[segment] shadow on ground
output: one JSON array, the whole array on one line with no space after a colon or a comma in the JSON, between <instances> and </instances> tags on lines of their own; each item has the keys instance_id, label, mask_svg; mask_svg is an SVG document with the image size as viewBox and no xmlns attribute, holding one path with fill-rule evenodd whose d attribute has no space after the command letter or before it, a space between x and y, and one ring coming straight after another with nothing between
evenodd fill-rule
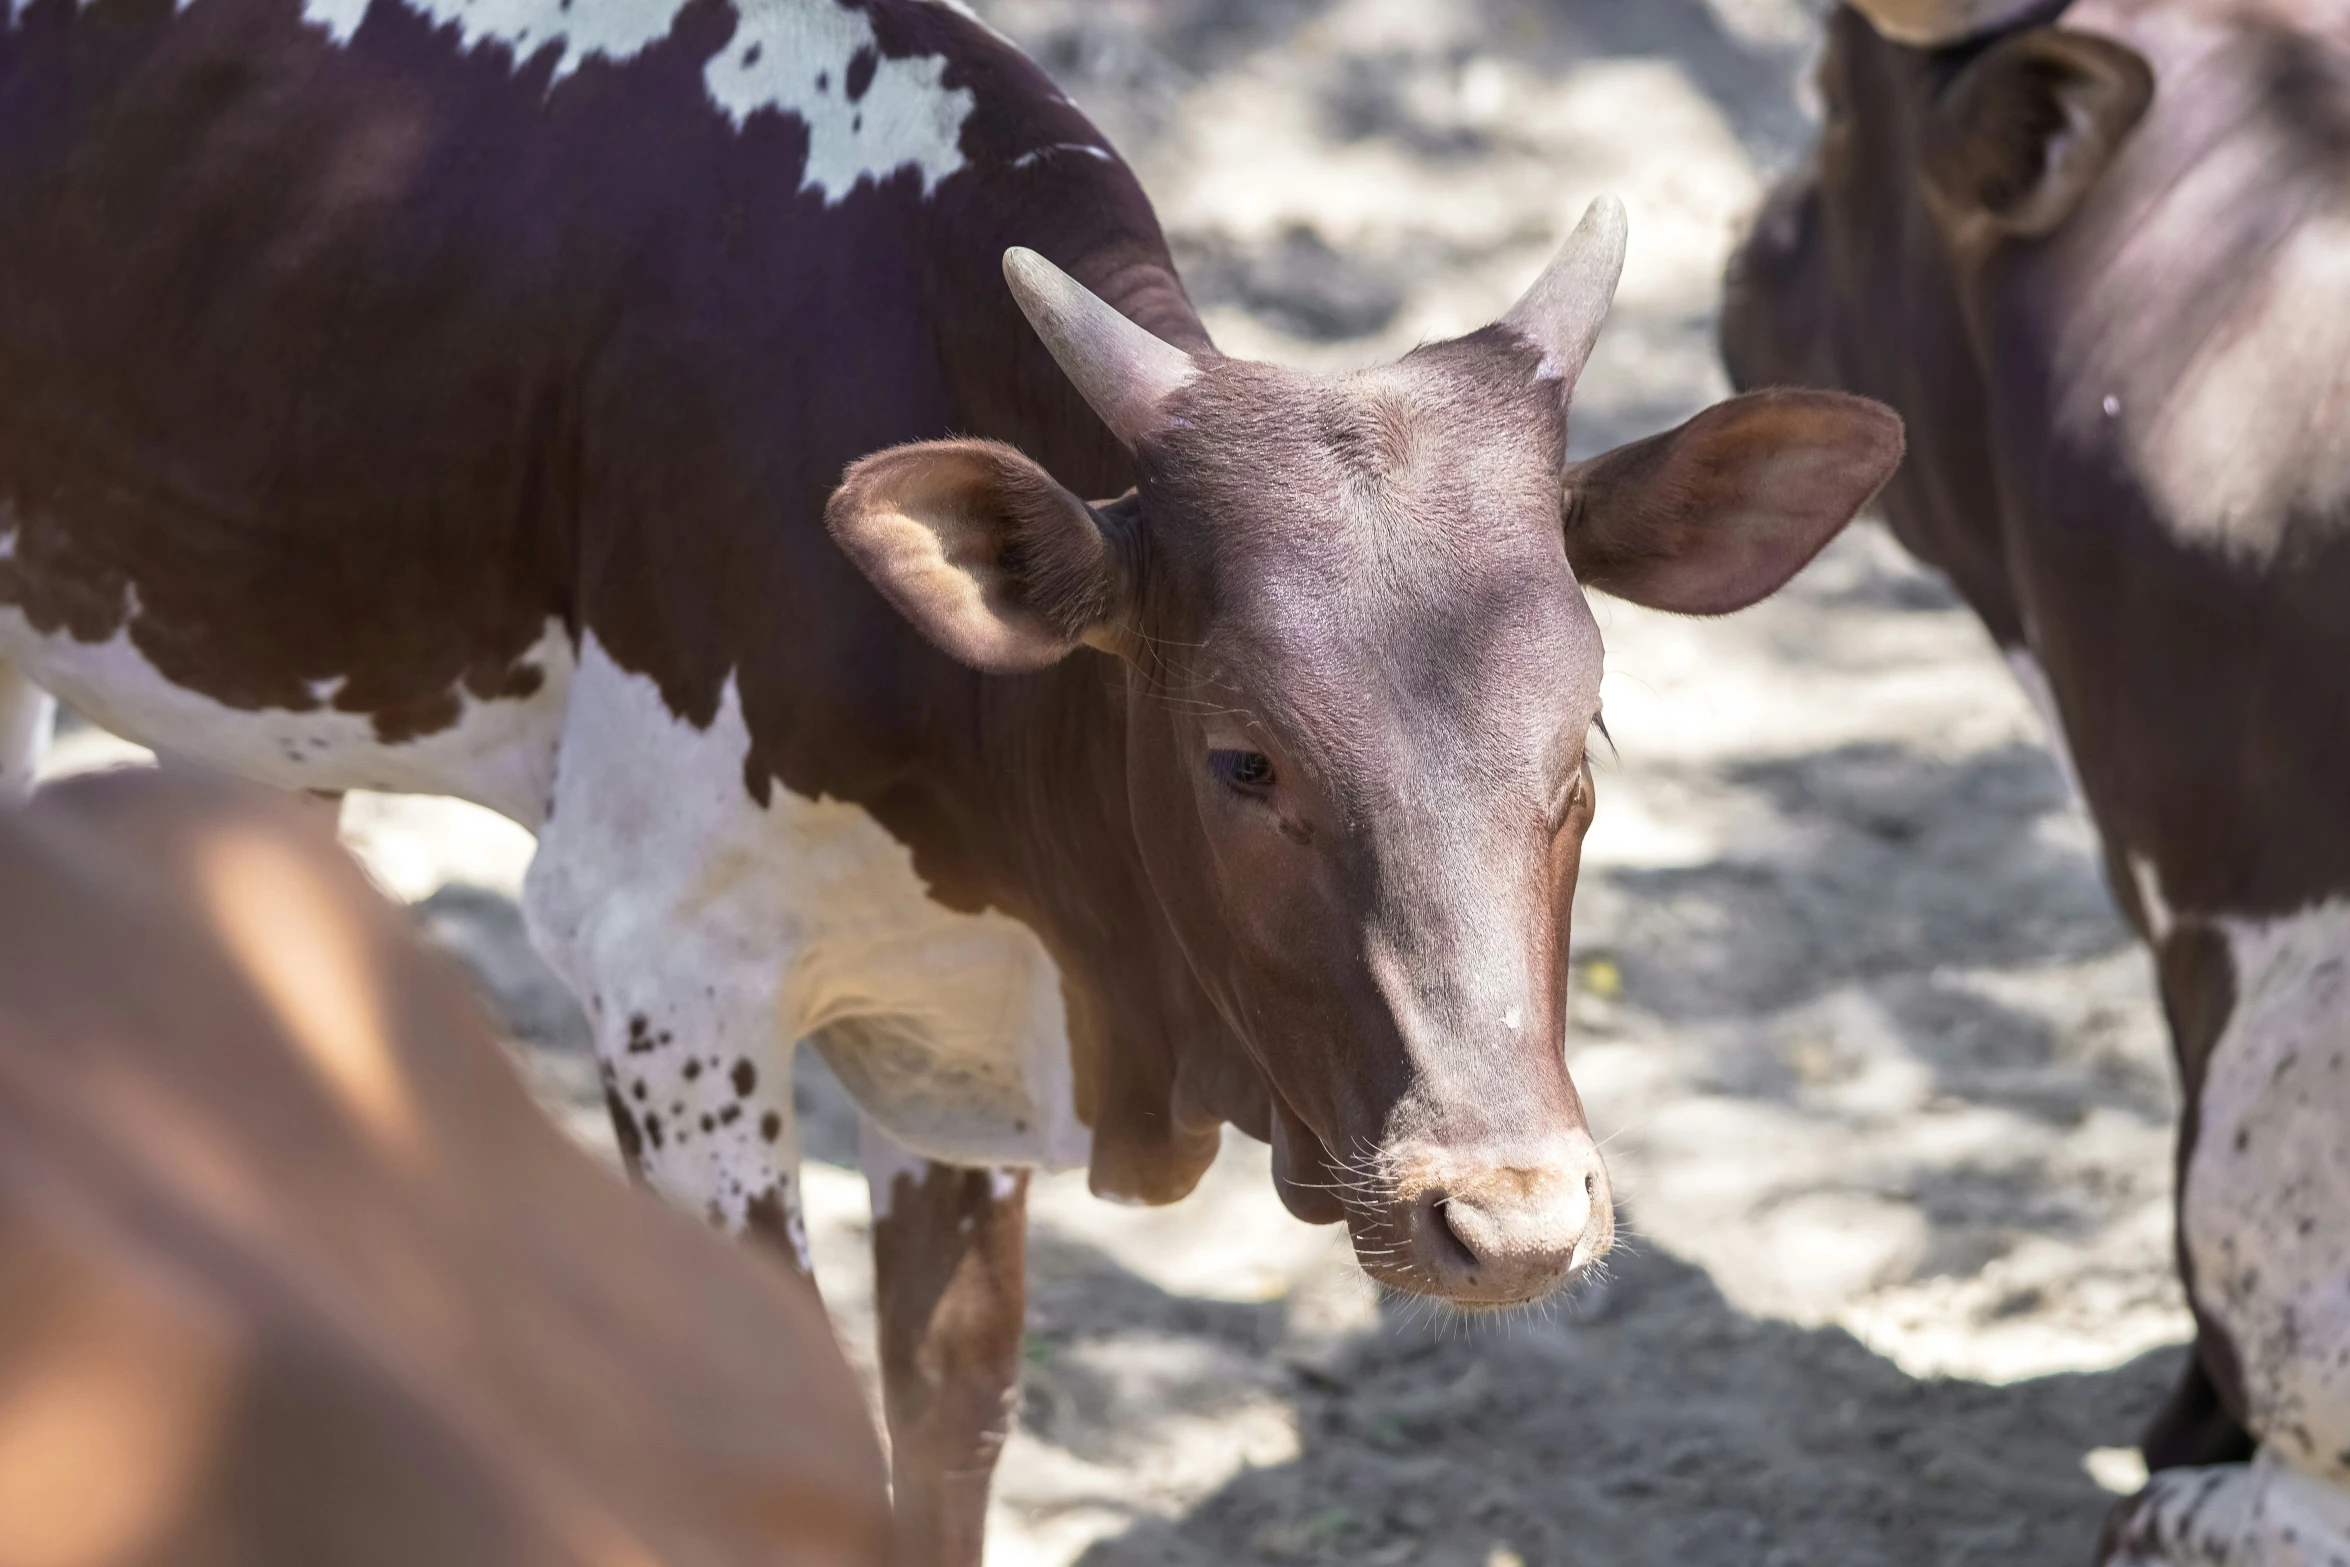
<instances>
[{"instance_id":1,"label":"shadow on ground","mask_svg":"<svg viewBox=\"0 0 2350 1567\"><path fill-rule=\"evenodd\" d=\"M1913 1379L1842 1332L1746 1318L1729 1307L1702 1272L1662 1254L1626 1258L1604 1296L1572 1319L1430 1324L1414 1307L1389 1305L1382 1327L1313 1362L1284 1365L1303 1445L1294 1462L1245 1471L1178 1518L1143 1518L1084 1554L1085 1567L1149 1567L1252 1561L1463 1564L1674 1564L1678 1567L1945 1567L2085 1563L2110 1498L2083 1471L2088 1449L2130 1444L2178 1370L2180 1351L2163 1349L2105 1374L2053 1376L2006 1386ZM1055 1305L1084 1310L1055 1331L1028 1425L1045 1441L1093 1443L1100 1426L1062 1415L1060 1401L1114 1403L1099 1391L1065 1394L1050 1367L1083 1349L1088 1336L1132 1333L1121 1308L1153 1305L1097 1286ZM1271 1323L1265 1308L1225 1307L1203 1325L1203 1368L1250 1354ZM1134 1401L1118 1418L1146 1423L1149 1405ZM1180 1403L1160 1388L1151 1404Z\"/></svg>"}]
</instances>

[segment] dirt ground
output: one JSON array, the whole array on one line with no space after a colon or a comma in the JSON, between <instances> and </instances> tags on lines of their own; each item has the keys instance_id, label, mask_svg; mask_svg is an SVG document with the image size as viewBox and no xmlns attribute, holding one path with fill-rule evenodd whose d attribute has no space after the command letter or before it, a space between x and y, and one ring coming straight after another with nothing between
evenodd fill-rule
<instances>
[{"instance_id":1,"label":"dirt ground","mask_svg":"<svg viewBox=\"0 0 2350 1567\"><path fill-rule=\"evenodd\" d=\"M1237 1139L1191 1200L1149 1213L1094 1203L1074 1175L1038 1187L1026 1405L998 1482L992 1560L1004 1564L1430 1563L1701 1567L2085 1563L2111 1491L2131 1485L2135 1434L2175 1373L2187 1324L2168 1258L2171 1084L2146 964L2111 911L2088 831L2025 703L1967 612L1872 526L1860 526L1771 604L1724 622L1678 621L1602 601L1613 739L1576 912L1573 1068L1616 1175L1626 1235L1608 1281L1547 1312L1479 1323L1373 1300L1333 1234L1288 1220L1270 1191L1265 1150ZM1718 272L1740 220L1807 136L1800 84L1817 19L1799 0L974 0L1092 111L1140 169L1218 339L1232 352L1340 367L1476 326L1507 306L1596 191L1624 196L1633 234L1621 300L1576 402L1576 446L1587 451L1673 422L1725 390L1711 344ZM588 1141L606 1143L579 1018L526 948L511 899L530 846L517 829L446 802L355 797L345 834L425 924L484 973L540 1086ZM809 1054L803 1062L818 1269L852 1357L870 1371L870 1283L852 1117ZM116 751L88 730L67 737L58 765L87 765Z\"/></svg>"}]
</instances>

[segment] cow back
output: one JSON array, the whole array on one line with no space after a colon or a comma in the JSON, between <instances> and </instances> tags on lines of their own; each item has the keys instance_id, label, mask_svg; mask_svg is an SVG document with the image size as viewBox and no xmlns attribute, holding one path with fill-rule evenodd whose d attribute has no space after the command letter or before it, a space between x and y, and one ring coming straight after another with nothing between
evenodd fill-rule
<instances>
[{"instance_id":1,"label":"cow back","mask_svg":"<svg viewBox=\"0 0 2350 1567\"><path fill-rule=\"evenodd\" d=\"M0 827L0 1562L875 1563L886 1531L878 1447L817 1303L799 1282L624 1186L565 1143L527 1097L454 971L422 950L321 827L268 802L158 776L117 775L61 786Z\"/></svg>"}]
</instances>

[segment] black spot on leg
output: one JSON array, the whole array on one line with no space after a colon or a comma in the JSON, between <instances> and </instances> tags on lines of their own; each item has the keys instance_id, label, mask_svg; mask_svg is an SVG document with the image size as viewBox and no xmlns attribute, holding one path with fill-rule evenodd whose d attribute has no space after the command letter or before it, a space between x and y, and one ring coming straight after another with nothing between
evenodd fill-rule
<instances>
[{"instance_id":1,"label":"black spot on leg","mask_svg":"<svg viewBox=\"0 0 2350 1567\"><path fill-rule=\"evenodd\" d=\"M775 1143L780 1136L781 1126L780 1114L770 1110L762 1116L759 1127L760 1134L763 1140L769 1143Z\"/></svg>"},{"instance_id":2,"label":"black spot on leg","mask_svg":"<svg viewBox=\"0 0 2350 1567\"><path fill-rule=\"evenodd\" d=\"M852 133L861 133L862 125L862 115L859 113L852 118Z\"/></svg>"},{"instance_id":3,"label":"black spot on leg","mask_svg":"<svg viewBox=\"0 0 2350 1567\"><path fill-rule=\"evenodd\" d=\"M741 59L742 68L748 69L757 65L762 57L763 53L763 45L759 43L753 43L744 52Z\"/></svg>"},{"instance_id":4,"label":"black spot on leg","mask_svg":"<svg viewBox=\"0 0 2350 1567\"><path fill-rule=\"evenodd\" d=\"M665 1146L661 1116L656 1112L646 1115L643 1126L644 1134L657 1151Z\"/></svg>"},{"instance_id":5,"label":"black spot on leg","mask_svg":"<svg viewBox=\"0 0 2350 1567\"><path fill-rule=\"evenodd\" d=\"M879 61L877 48L869 43L857 49L848 63L844 77L844 89L847 99L852 103L859 102L869 89L876 75Z\"/></svg>"},{"instance_id":6,"label":"black spot on leg","mask_svg":"<svg viewBox=\"0 0 2350 1567\"><path fill-rule=\"evenodd\" d=\"M815 86L819 93L829 92L829 70L818 72L815 81Z\"/></svg>"},{"instance_id":7,"label":"black spot on leg","mask_svg":"<svg viewBox=\"0 0 2350 1567\"><path fill-rule=\"evenodd\" d=\"M629 1054L647 1054L654 1048L649 1029L648 1019L642 1013L631 1015L629 1021L626 1048Z\"/></svg>"},{"instance_id":8,"label":"black spot on leg","mask_svg":"<svg viewBox=\"0 0 2350 1567\"><path fill-rule=\"evenodd\" d=\"M643 1137L632 1114L617 1093L608 1088L606 1095L607 1108L614 1127L616 1141L627 1167L633 1171L642 1163Z\"/></svg>"},{"instance_id":9,"label":"black spot on leg","mask_svg":"<svg viewBox=\"0 0 2350 1567\"><path fill-rule=\"evenodd\" d=\"M732 1070L731 1080L738 1097L749 1097L757 1086L757 1074L755 1066L747 1059L738 1059Z\"/></svg>"},{"instance_id":10,"label":"black spot on leg","mask_svg":"<svg viewBox=\"0 0 2350 1567\"><path fill-rule=\"evenodd\" d=\"M2235 1135L2234 1142L2235 1151L2240 1153L2247 1150L2249 1143L2249 1133L2247 1128L2240 1127Z\"/></svg>"},{"instance_id":11,"label":"black spot on leg","mask_svg":"<svg viewBox=\"0 0 2350 1567\"><path fill-rule=\"evenodd\" d=\"M632 1090L633 1097L640 1103L647 1100L647 1084L641 1079L634 1083Z\"/></svg>"},{"instance_id":12,"label":"black spot on leg","mask_svg":"<svg viewBox=\"0 0 2350 1567\"><path fill-rule=\"evenodd\" d=\"M713 1116L709 1114L703 1114L699 1119L700 1130L706 1135L714 1131L715 1127L715 1121Z\"/></svg>"},{"instance_id":13,"label":"black spot on leg","mask_svg":"<svg viewBox=\"0 0 2350 1567\"><path fill-rule=\"evenodd\" d=\"M730 1104L725 1106L718 1112L717 1119L721 1125L731 1125L740 1119L741 1111L738 1105Z\"/></svg>"},{"instance_id":14,"label":"black spot on leg","mask_svg":"<svg viewBox=\"0 0 2350 1567\"><path fill-rule=\"evenodd\" d=\"M688 1082L697 1080L703 1069L701 1061L697 1059L689 1059L683 1070L683 1075Z\"/></svg>"}]
</instances>

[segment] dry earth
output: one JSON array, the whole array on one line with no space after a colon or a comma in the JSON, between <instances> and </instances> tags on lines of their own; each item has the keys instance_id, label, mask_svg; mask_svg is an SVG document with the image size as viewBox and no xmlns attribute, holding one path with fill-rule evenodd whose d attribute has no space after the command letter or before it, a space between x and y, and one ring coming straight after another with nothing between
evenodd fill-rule
<instances>
[{"instance_id":1,"label":"dry earth","mask_svg":"<svg viewBox=\"0 0 2350 1567\"><path fill-rule=\"evenodd\" d=\"M2112 914L2086 829L2024 703L1968 614L1873 527L1858 527L1772 604L1725 622L1678 621L1603 602L1612 735L1577 913L1573 1067L1617 1175L1628 1238L1608 1282L1545 1314L1477 1324L1372 1300L1333 1235L1288 1220L1270 1192L1264 1150L1237 1140L1190 1201L1150 1213L1095 1204L1072 1175L1039 1186L1026 1409L997 1486L996 1563L1402 1562L1700 1567L2083 1563L2137 1431L2175 1371L2186 1322L2168 1264L2170 1081L2145 962ZM1788 0L977 0L1094 112L1143 173L1216 334L1230 351L1330 367L1366 362L1498 314L1597 190L1628 201L1633 236L1622 300L1577 402L1577 446L1586 451L1672 422L1724 390L1711 347L1715 284L1736 224L1807 135L1799 87L1815 19ZM430 930L483 972L539 1085L589 1142L604 1142L580 1020L523 942L511 899L530 845L517 829L450 802L354 797L345 834ZM866 1223L850 1112L805 1061L818 1267L852 1356L871 1369ZM86 729L62 743L58 766L89 766L121 748Z\"/></svg>"}]
</instances>

